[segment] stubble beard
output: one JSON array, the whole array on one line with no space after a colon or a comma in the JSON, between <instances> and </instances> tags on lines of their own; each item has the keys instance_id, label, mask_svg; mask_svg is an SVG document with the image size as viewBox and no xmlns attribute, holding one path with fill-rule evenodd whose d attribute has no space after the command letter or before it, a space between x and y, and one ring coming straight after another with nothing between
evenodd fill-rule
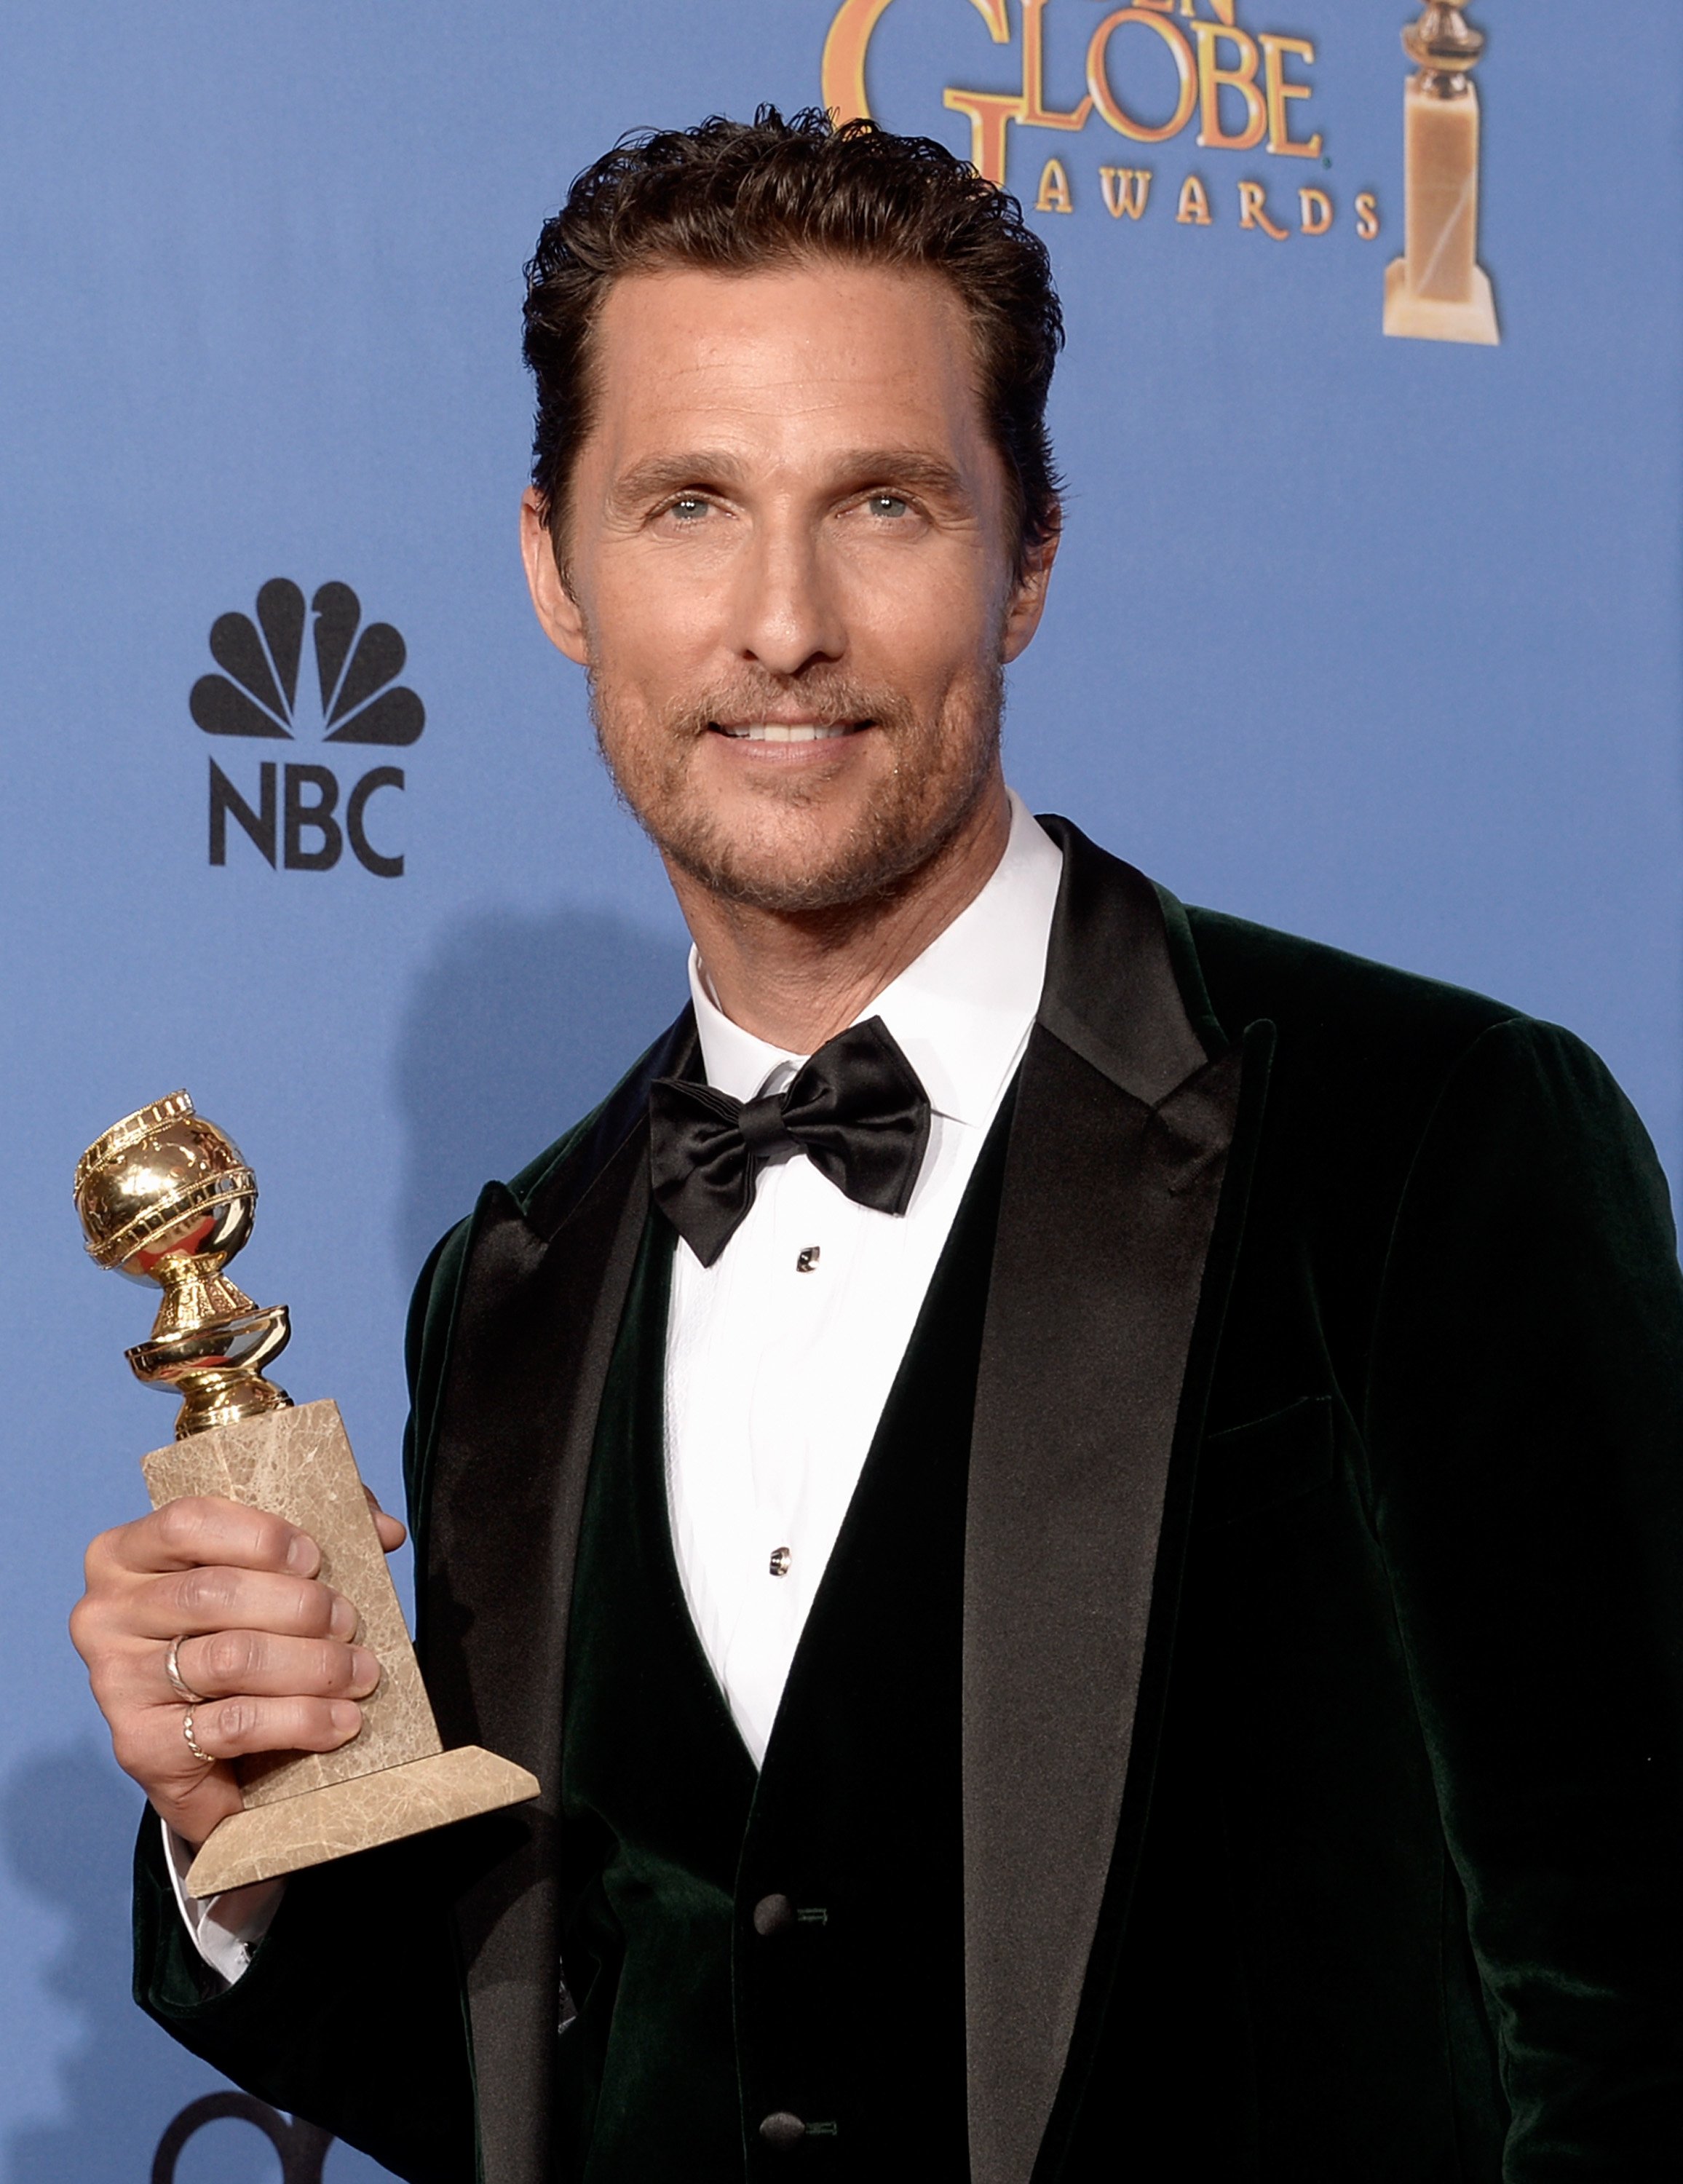
<instances>
[{"instance_id":1,"label":"stubble beard","mask_svg":"<svg viewBox=\"0 0 1683 2184\"><path fill-rule=\"evenodd\" d=\"M894 763L862 811L839 834L822 822L828 780L768 772L754 794L766 825L733 823L710 806L694 777L694 760L715 719L741 720L788 703L788 690L744 682L684 703L653 727L621 710L599 676L590 677L591 711L599 749L620 799L666 860L715 896L743 907L786 914L842 912L892 896L939 857L976 808L997 767L1003 715L1004 673L990 662L950 688L937 720L922 720L902 694L836 677L800 686L802 710L833 723L869 721L889 744Z\"/></svg>"}]
</instances>

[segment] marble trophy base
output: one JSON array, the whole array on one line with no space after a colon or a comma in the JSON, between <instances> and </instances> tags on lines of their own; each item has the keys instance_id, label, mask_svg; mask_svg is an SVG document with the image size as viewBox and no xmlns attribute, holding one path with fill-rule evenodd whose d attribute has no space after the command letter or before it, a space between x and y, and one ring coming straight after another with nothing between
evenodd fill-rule
<instances>
[{"instance_id":1,"label":"marble trophy base","mask_svg":"<svg viewBox=\"0 0 1683 2184\"><path fill-rule=\"evenodd\" d=\"M142 1468L154 1506L189 1495L213 1495L271 1511L308 1531L322 1551L321 1578L354 1602L360 1616L359 1640L378 1655L384 1673L379 1688L362 1702L364 1726L352 1743L332 1752L266 1754L239 1763L244 1809L221 1823L201 1847L186 1880L196 1898L305 1868L536 1797L540 1785L528 1771L476 1746L444 1752L337 1405L323 1400L193 1435L142 1459Z\"/></svg>"},{"instance_id":2,"label":"marble trophy base","mask_svg":"<svg viewBox=\"0 0 1683 2184\"><path fill-rule=\"evenodd\" d=\"M1400 256L1387 267L1384 325L1386 336L1500 346L1501 338L1491 281L1483 268L1473 267L1471 294L1460 301L1418 295L1407 286L1407 259Z\"/></svg>"},{"instance_id":3,"label":"marble trophy base","mask_svg":"<svg viewBox=\"0 0 1683 2184\"><path fill-rule=\"evenodd\" d=\"M301 1869L532 1797L539 1787L532 1774L479 1747L466 1747L432 1755L232 1815L220 1825L195 1858L185 1883L187 1894L198 1898Z\"/></svg>"}]
</instances>

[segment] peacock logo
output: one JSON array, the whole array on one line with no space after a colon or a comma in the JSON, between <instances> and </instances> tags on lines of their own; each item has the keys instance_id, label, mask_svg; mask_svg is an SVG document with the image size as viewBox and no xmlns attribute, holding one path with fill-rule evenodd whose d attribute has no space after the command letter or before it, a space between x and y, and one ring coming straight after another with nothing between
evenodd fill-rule
<instances>
[{"instance_id":1,"label":"peacock logo","mask_svg":"<svg viewBox=\"0 0 1683 2184\"><path fill-rule=\"evenodd\" d=\"M292 581L277 577L263 585L257 596L255 620L242 613L225 613L212 624L209 652L224 673L206 675L194 684L189 700L192 718L203 731L213 735L282 738L293 736L306 614L304 592ZM395 686L407 660L404 640L392 624L376 621L359 630L361 603L349 585L336 582L321 585L309 604L321 720L327 742L407 746L419 739L425 725L425 709L414 690Z\"/></svg>"},{"instance_id":2,"label":"peacock logo","mask_svg":"<svg viewBox=\"0 0 1683 2184\"><path fill-rule=\"evenodd\" d=\"M297 583L277 577L261 586L253 616L238 611L221 615L211 626L209 650L220 671L202 676L191 689L188 710L205 733L227 738L297 740L301 728L316 727L324 744L404 748L418 741L426 724L425 709L417 693L398 682L408 659L404 638L393 625L378 621L363 626L360 600L348 583L321 584L309 602ZM229 820L232 819L273 869L323 872L337 865L347 841L358 863L379 878L401 877L404 859L375 849L365 825L370 800L381 789L403 790L404 772L394 765L376 765L349 786L342 807L340 779L332 767L318 762L259 760L254 804L213 758L209 768L209 862L226 865ZM308 620L314 675L304 673L304 640Z\"/></svg>"}]
</instances>

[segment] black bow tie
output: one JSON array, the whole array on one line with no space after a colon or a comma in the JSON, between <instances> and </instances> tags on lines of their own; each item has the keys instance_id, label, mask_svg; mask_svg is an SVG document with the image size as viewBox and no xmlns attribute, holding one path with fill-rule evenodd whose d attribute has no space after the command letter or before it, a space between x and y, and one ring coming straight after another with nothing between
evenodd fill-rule
<instances>
[{"instance_id":1,"label":"black bow tie","mask_svg":"<svg viewBox=\"0 0 1683 2184\"><path fill-rule=\"evenodd\" d=\"M881 1021L874 1017L829 1040L801 1067L785 1091L743 1103L703 1084L673 1078L656 1079L649 1095L651 1184L655 1199L705 1266L712 1265L751 1206L760 1166L802 1151L833 1184L855 1201L896 1216L906 1212L920 1168L930 1128L930 1103L914 1070Z\"/></svg>"}]
</instances>

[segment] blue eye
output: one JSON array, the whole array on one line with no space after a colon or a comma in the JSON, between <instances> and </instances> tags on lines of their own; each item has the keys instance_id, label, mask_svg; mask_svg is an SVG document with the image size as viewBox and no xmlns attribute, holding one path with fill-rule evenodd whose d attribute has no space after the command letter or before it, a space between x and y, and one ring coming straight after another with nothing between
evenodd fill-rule
<instances>
[{"instance_id":1,"label":"blue eye","mask_svg":"<svg viewBox=\"0 0 1683 2184\"><path fill-rule=\"evenodd\" d=\"M908 511L909 504L903 497L885 492L872 494L866 504L873 515L896 519Z\"/></svg>"},{"instance_id":2,"label":"blue eye","mask_svg":"<svg viewBox=\"0 0 1683 2184\"><path fill-rule=\"evenodd\" d=\"M687 495L677 498L671 505L669 512L682 521L693 521L706 513L707 503L698 496Z\"/></svg>"}]
</instances>

